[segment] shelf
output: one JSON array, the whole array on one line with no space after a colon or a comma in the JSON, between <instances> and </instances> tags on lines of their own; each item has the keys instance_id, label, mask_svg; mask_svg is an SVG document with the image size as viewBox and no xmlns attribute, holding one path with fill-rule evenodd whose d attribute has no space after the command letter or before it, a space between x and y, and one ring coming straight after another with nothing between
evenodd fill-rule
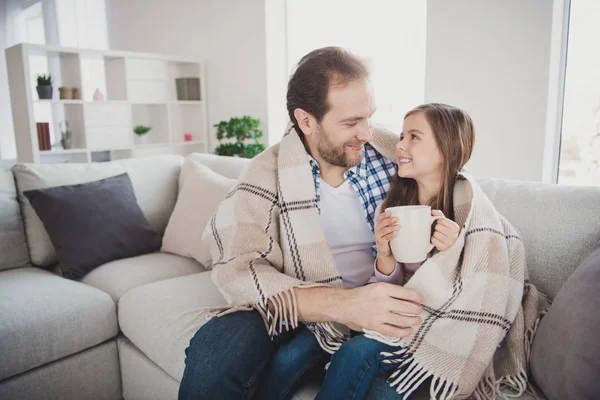
<instances>
[{"instance_id":1,"label":"shelf","mask_svg":"<svg viewBox=\"0 0 600 400\"><path fill-rule=\"evenodd\" d=\"M63 154L72 154L87 153L87 149L81 148L77 148L79 149L70 149L64 150L66 149L46 150L41 150L39 151L40 155L44 155Z\"/></svg>"},{"instance_id":2,"label":"shelf","mask_svg":"<svg viewBox=\"0 0 600 400\"><path fill-rule=\"evenodd\" d=\"M173 143L174 146L180 146L197 145L203 145L204 143L205 142L201 140L197 140L195 141L181 142Z\"/></svg>"},{"instance_id":3,"label":"shelf","mask_svg":"<svg viewBox=\"0 0 600 400\"><path fill-rule=\"evenodd\" d=\"M187 101L183 100L184 101L174 101L170 102L170 104L179 105L202 105L203 102L200 100L191 100Z\"/></svg>"},{"instance_id":4,"label":"shelf","mask_svg":"<svg viewBox=\"0 0 600 400\"><path fill-rule=\"evenodd\" d=\"M34 100L33 103L40 104L135 104L124 100L102 100L96 101L74 100L47 100Z\"/></svg>"},{"instance_id":5,"label":"shelf","mask_svg":"<svg viewBox=\"0 0 600 400\"><path fill-rule=\"evenodd\" d=\"M149 105L147 106L156 105L167 105L170 103L166 101L135 101L133 102L128 102L129 104L134 105Z\"/></svg>"},{"instance_id":6,"label":"shelf","mask_svg":"<svg viewBox=\"0 0 600 400\"><path fill-rule=\"evenodd\" d=\"M146 149L162 147L168 147L170 146L169 143L149 143L147 144L137 144L133 147L136 149Z\"/></svg>"},{"instance_id":7,"label":"shelf","mask_svg":"<svg viewBox=\"0 0 600 400\"><path fill-rule=\"evenodd\" d=\"M88 101L75 99L71 100L64 99L60 100L50 99L38 99L33 101L33 103L42 104L120 104L143 105L202 105L204 101L172 101L150 102L135 101L135 102L124 100L108 100Z\"/></svg>"},{"instance_id":8,"label":"shelf","mask_svg":"<svg viewBox=\"0 0 600 400\"><path fill-rule=\"evenodd\" d=\"M35 100L32 102L39 104L84 104L84 100L75 100L77 99L69 100L58 100L48 99L44 99L42 100Z\"/></svg>"},{"instance_id":9,"label":"shelf","mask_svg":"<svg viewBox=\"0 0 600 400\"><path fill-rule=\"evenodd\" d=\"M28 95L12 97L13 119L28 131L16 136L17 148L20 158L28 162L87 162L99 160L110 160L161 154L184 154L207 151L212 129L208 125L205 68L201 60L142 53L68 48L50 45L21 44L6 49L7 69L13 92ZM200 85L200 97L184 97L198 100L178 100L176 88L177 78L198 78ZM52 99L38 99L36 75L51 73L54 79ZM49 142L55 144L52 150L39 151L37 123L48 123ZM64 150L60 144L62 121L67 121L72 134L72 149ZM71 86L78 89L74 99L61 99L58 88L62 86ZM135 125L145 125L153 128L141 138L133 133ZM92 100L97 89L103 96L102 100ZM183 140L189 133L192 141Z\"/></svg>"}]
</instances>

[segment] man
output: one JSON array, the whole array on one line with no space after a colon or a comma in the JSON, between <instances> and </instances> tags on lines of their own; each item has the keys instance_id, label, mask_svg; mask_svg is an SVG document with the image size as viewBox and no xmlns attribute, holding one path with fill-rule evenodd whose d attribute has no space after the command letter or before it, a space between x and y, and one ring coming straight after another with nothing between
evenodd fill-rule
<instances>
[{"instance_id":1,"label":"man","mask_svg":"<svg viewBox=\"0 0 600 400\"><path fill-rule=\"evenodd\" d=\"M340 48L330 47L312 51L301 60L288 85L287 106L292 125L281 142L252 160L234 191L220 206L207 227L204 238L210 245L213 256L213 280L228 302L228 306L212 310L214 317L197 332L186 351L186 366L179 393L179 399L288 398L312 371L321 371L334 352L350 344L348 328L361 334L365 328L391 337L406 337L421 320L419 316L424 299L418 293L390 283L396 278L375 273L374 211L385 196L396 170L395 145L399 137L385 132L371 132L370 119L375 110L368 69L359 58ZM397 396L380 375L371 384L371 393L386 393Z\"/></svg>"}]
</instances>

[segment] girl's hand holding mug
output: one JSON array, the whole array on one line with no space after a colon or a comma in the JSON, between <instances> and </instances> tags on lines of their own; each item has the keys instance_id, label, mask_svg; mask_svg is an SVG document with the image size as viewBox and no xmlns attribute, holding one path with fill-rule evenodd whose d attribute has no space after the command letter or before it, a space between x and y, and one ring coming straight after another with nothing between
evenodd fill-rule
<instances>
[{"instance_id":1,"label":"girl's hand holding mug","mask_svg":"<svg viewBox=\"0 0 600 400\"><path fill-rule=\"evenodd\" d=\"M436 223L434 233L431 239L431 242L439 252L449 249L456 241L460 231L460 227L453 221L445 217L441 210L432 210L431 212L432 216L441 216L442 218L438 219Z\"/></svg>"},{"instance_id":2,"label":"girl's hand holding mug","mask_svg":"<svg viewBox=\"0 0 600 400\"><path fill-rule=\"evenodd\" d=\"M393 258L393 256L389 243L393 238L397 236L397 233L400 228L398 224L398 218L392 217L390 212L381 212L377 219L375 229L375 236L378 253L378 258Z\"/></svg>"}]
</instances>

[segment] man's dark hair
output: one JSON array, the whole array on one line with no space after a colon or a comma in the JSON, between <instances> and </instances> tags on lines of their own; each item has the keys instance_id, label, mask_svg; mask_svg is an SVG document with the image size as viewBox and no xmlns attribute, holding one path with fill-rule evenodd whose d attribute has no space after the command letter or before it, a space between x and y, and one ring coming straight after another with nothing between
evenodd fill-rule
<instances>
[{"instance_id":1,"label":"man's dark hair","mask_svg":"<svg viewBox=\"0 0 600 400\"><path fill-rule=\"evenodd\" d=\"M303 57L299 62L295 71L288 84L287 97L287 107L289 116L298 134L303 135L294 114L294 110L300 108L311 114L320 122L329 109L327 101L328 91L333 82L337 85L345 85L356 79L368 77L369 73L366 63L358 57L347 50L339 47L326 47L314 50Z\"/></svg>"}]
</instances>

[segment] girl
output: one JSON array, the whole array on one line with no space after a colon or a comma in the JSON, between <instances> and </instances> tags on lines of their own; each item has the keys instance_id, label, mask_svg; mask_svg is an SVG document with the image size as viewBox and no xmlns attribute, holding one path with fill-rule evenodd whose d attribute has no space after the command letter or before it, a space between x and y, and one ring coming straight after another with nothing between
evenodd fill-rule
<instances>
[{"instance_id":1,"label":"girl","mask_svg":"<svg viewBox=\"0 0 600 400\"><path fill-rule=\"evenodd\" d=\"M388 243L397 235L399 228L397 218L392 218L389 212L379 212L389 207L411 205L429 205L432 209L432 215L447 216L436 222L435 231L431 239L435 251L442 251L451 247L458 237L459 227L454 221L453 198L454 183L458 173L468 161L472 153L475 137L475 131L471 118L463 111L451 106L439 104L427 104L415 108L406 114L400 140L396 147L396 153L398 164L398 172L393 181L386 197L376 213L378 213L375 235L378 249L376 272L386 275L402 273L397 283L402 284L406 283L422 263L396 265Z\"/></svg>"},{"instance_id":2,"label":"girl","mask_svg":"<svg viewBox=\"0 0 600 400\"><path fill-rule=\"evenodd\" d=\"M529 389L527 371L531 344L539 321L549 306L547 298L528 282L524 248L520 235L495 208L474 179L462 169L472 155L475 133L472 121L466 113L454 107L440 104L427 104L411 110L405 117L403 131L396 149L398 171L380 208L403 205L428 205L449 218L438 219L431 241L437 252L423 263L397 265L391 254L388 242L395 237L402 223L383 211L377 219L375 234L378 247L376 274L398 274L398 281L425 296L422 323L403 339L387 337L378 332L368 331L349 340L333 355L319 398L336 399L391 399L406 398L419 388L428 389L430 398L443 400L457 398L494 399L497 392L517 397ZM390 386L373 385L386 393L368 392L374 379L386 379Z\"/></svg>"},{"instance_id":3,"label":"girl","mask_svg":"<svg viewBox=\"0 0 600 400\"><path fill-rule=\"evenodd\" d=\"M407 113L404 120L403 130L396 148L398 171L384 200L376 212L377 218L375 233L378 252L375 268L375 274L379 281L391 281L397 284L406 284L422 263L398 264L393 257L389 243L396 235L402 223L383 210L388 207L408 205L431 205L433 215L443 215L447 217L437 220L431 242L435 246L433 252L441 252L451 247L457 239L460 229L454 220L453 192L457 174L469 160L473 150L475 131L471 118L459 108L441 104L425 104L417 107ZM386 379L398 364L383 364L382 352L392 353L399 348L367 338L361 333L348 341L333 356L317 399L362 399L368 394L368 399L399 399L403 398L393 388L383 385L376 385L386 389L385 393L368 392L373 379ZM380 279L391 275L394 279Z\"/></svg>"}]
</instances>

